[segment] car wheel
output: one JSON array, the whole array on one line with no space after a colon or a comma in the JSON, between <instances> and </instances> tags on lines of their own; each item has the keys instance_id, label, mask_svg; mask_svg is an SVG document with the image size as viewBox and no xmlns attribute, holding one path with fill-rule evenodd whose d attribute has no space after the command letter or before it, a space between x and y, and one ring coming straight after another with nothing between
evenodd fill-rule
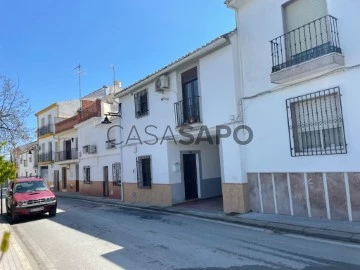
<instances>
[{"instance_id":1,"label":"car wheel","mask_svg":"<svg viewBox=\"0 0 360 270\"><path fill-rule=\"evenodd\" d=\"M56 207L54 208L50 211L49 212L49 216L52 217L56 216Z\"/></svg>"},{"instance_id":2,"label":"car wheel","mask_svg":"<svg viewBox=\"0 0 360 270\"><path fill-rule=\"evenodd\" d=\"M14 213L16 212L12 210L10 214L10 222L11 224L15 224L18 220L19 217Z\"/></svg>"}]
</instances>

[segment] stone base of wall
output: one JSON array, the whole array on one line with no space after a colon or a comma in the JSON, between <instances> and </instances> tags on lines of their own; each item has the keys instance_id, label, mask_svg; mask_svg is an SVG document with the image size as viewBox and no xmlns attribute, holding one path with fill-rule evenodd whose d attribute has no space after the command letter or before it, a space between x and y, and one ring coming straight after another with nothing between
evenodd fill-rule
<instances>
[{"instance_id":1,"label":"stone base of wall","mask_svg":"<svg viewBox=\"0 0 360 270\"><path fill-rule=\"evenodd\" d=\"M153 205L168 206L172 206L172 188L170 184L152 184L152 187L149 189L139 189L136 183L124 183L124 201L127 202L144 203Z\"/></svg>"},{"instance_id":2,"label":"stone base of wall","mask_svg":"<svg viewBox=\"0 0 360 270\"><path fill-rule=\"evenodd\" d=\"M76 180L67 180L67 186L66 191L69 192L76 192Z\"/></svg>"},{"instance_id":3,"label":"stone base of wall","mask_svg":"<svg viewBox=\"0 0 360 270\"><path fill-rule=\"evenodd\" d=\"M95 196L103 196L103 181L93 181L90 183L85 183L82 181L80 181L80 192L82 195Z\"/></svg>"},{"instance_id":4,"label":"stone base of wall","mask_svg":"<svg viewBox=\"0 0 360 270\"><path fill-rule=\"evenodd\" d=\"M360 221L360 172L351 173L345 172L335 173L323 172L308 172L306 173L248 173L249 197L249 204L252 211L258 212L318 218L356 221Z\"/></svg>"},{"instance_id":5,"label":"stone base of wall","mask_svg":"<svg viewBox=\"0 0 360 270\"><path fill-rule=\"evenodd\" d=\"M93 181L89 184L87 184L82 181L80 181L80 194L84 195L93 196L103 197L104 195L104 182L102 181ZM109 198L121 199L121 186L119 185L114 185L110 180L109 183ZM75 189L75 184L74 186L74 191ZM70 189L66 190L69 191L69 190Z\"/></svg>"},{"instance_id":6,"label":"stone base of wall","mask_svg":"<svg viewBox=\"0 0 360 270\"><path fill-rule=\"evenodd\" d=\"M233 212L240 213L245 213L249 211L248 196L248 186L245 182L245 184L227 183L222 183L223 204L223 208L225 213L229 213Z\"/></svg>"}]
</instances>

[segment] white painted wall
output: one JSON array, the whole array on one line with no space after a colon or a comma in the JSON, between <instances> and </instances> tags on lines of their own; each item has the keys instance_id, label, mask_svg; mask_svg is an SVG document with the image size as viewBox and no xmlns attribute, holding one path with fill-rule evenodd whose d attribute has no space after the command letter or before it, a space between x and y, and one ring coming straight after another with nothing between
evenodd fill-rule
<instances>
[{"instance_id":1,"label":"white painted wall","mask_svg":"<svg viewBox=\"0 0 360 270\"><path fill-rule=\"evenodd\" d=\"M31 154L27 153L30 151L28 149L27 151L20 154L19 155L17 158L18 173L18 177L25 177L36 176L38 172L37 169L37 167L35 167L35 152L33 149ZM24 160L27 160L27 166L24 166Z\"/></svg>"},{"instance_id":2,"label":"white painted wall","mask_svg":"<svg viewBox=\"0 0 360 270\"><path fill-rule=\"evenodd\" d=\"M242 59L242 69L243 79L243 90L246 98L266 91L277 90L272 93L244 101L245 123L253 129L254 135L253 141L245 147L246 151L246 172L307 172L312 171L316 172L359 171L358 157L360 153L360 148L356 139L360 130L360 124L356 119L360 112L357 102L360 97L358 89L358 78L360 74L360 69L352 66L360 64L360 53L357 45L360 38L353 34L356 25L360 25L360 18L357 13L360 8L360 2L349 0L340 1L334 0L327 0L329 14L337 17L340 36L340 42L345 58L346 67L343 71L297 84L284 87L269 83L272 64L271 59L271 49L269 41L283 34L283 26L281 5L287 1L283 0L255 0L243 2L238 0L237 5L243 4L237 15L238 34ZM348 145L348 153L343 155L295 157L290 157L290 148L285 101L288 98L310 93L340 85L342 96L343 115L345 126L345 132Z\"/></svg>"},{"instance_id":3,"label":"white painted wall","mask_svg":"<svg viewBox=\"0 0 360 270\"><path fill-rule=\"evenodd\" d=\"M83 170L84 166L90 166L90 171L91 181L103 181L103 166L109 166L109 181L112 181L112 164L116 162L120 162L120 150L119 145L111 149L106 149L107 133L108 129L112 126L119 124L119 119L111 120L113 123L110 125L99 124L104 119L101 117L95 117L76 125L78 138L79 142L79 152L81 153L79 156L79 171L80 181L84 180ZM97 154L84 153L82 147L86 145L96 145L97 149ZM111 137L119 138L119 128L111 129ZM118 139L116 143L120 142Z\"/></svg>"}]
</instances>

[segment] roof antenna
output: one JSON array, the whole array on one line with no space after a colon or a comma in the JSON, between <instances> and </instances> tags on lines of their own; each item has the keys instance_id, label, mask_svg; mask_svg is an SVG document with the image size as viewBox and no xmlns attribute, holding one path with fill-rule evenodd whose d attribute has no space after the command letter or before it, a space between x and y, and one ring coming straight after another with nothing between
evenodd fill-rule
<instances>
[{"instance_id":1,"label":"roof antenna","mask_svg":"<svg viewBox=\"0 0 360 270\"><path fill-rule=\"evenodd\" d=\"M81 64L77 64L79 65L75 67L74 70L77 70L78 80L79 96L80 106L80 110L82 113L82 104L81 100L82 96L81 91L81 77L82 73L81 66L82 68Z\"/></svg>"}]
</instances>

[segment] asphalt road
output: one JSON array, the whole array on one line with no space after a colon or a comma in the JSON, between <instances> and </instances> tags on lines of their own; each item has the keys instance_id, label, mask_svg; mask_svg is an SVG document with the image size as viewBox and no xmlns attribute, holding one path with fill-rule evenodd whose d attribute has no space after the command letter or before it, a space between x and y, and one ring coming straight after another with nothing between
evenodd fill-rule
<instances>
[{"instance_id":1,"label":"asphalt road","mask_svg":"<svg viewBox=\"0 0 360 270\"><path fill-rule=\"evenodd\" d=\"M133 209L87 202L65 198L59 198L57 216L51 219L46 215L23 220L12 227L22 241L26 253L35 269L145 269L285 269L360 269L360 245L329 241L292 235L284 235L273 232L178 215Z\"/></svg>"}]
</instances>

